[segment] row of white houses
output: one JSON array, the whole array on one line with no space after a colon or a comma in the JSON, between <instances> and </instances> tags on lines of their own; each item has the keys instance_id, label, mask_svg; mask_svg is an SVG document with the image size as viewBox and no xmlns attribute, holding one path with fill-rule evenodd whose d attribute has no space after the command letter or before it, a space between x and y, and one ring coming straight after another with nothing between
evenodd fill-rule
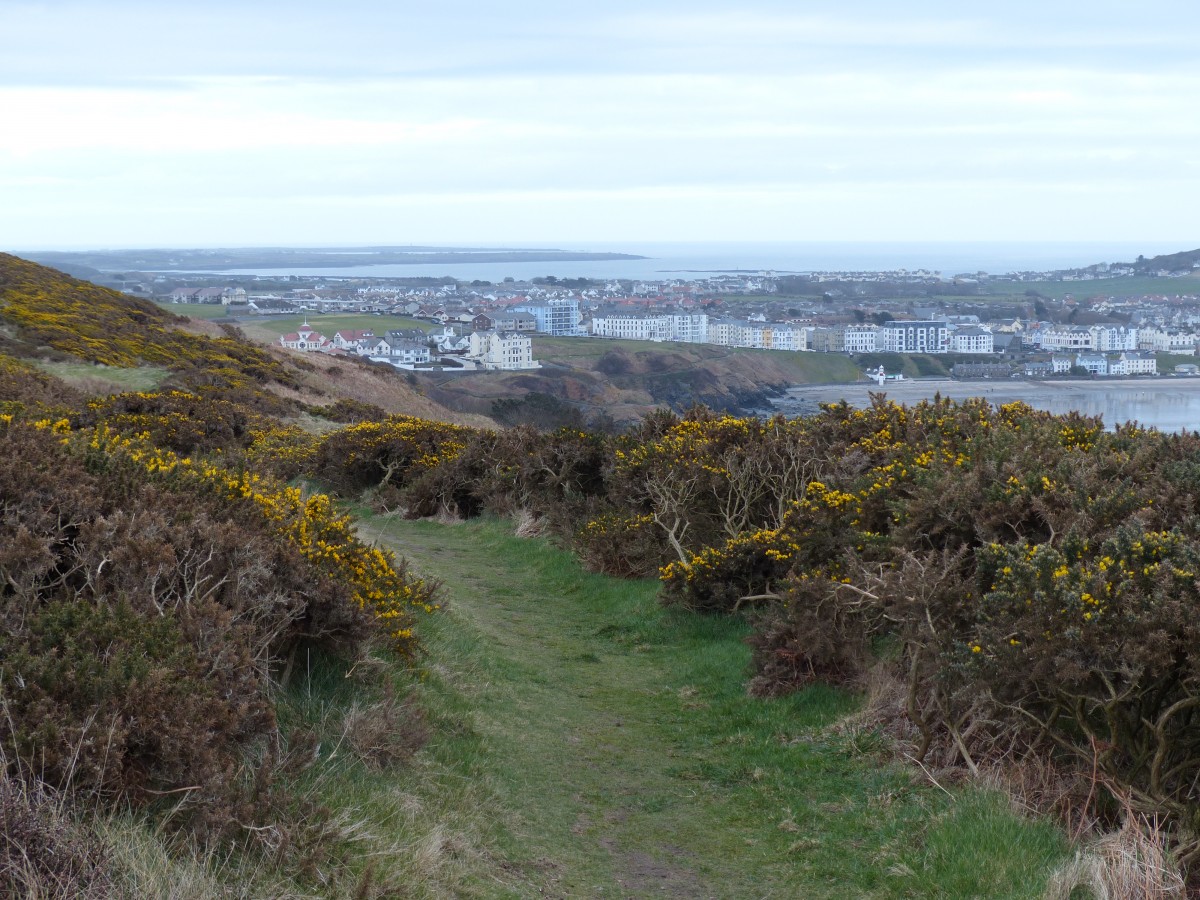
<instances>
[{"instance_id":1,"label":"row of white houses","mask_svg":"<svg viewBox=\"0 0 1200 900\"><path fill-rule=\"evenodd\" d=\"M1081 369L1098 376L1110 376L1153 375L1158 373L1157 360L1151 351L1124 351L1113 356L1101 353L1054 354L1048 362L1026 363L1026 374L1043 375L1057 375L1070 373L1072 369Z\"/></svg>"},{"instance_id":2,"label":"row of white houses","mask_svg":"<svg viewBox=\"0 0 1200 900\"><path fill-rule=\"evenodd\" d=\"M932 353L956 352L985 354L995 351L991 330L978 326L951 326L941 321L889 322L881 326L865 324L825 327L710 317L703 313L647 315L618 314L593 317L590 324L591 334L598 337L714 344L722 346L801 351L868 353L880 350L899 352Z\"/></svg>"},{"instance_id":3,"label":"row of white houses","mask_svg":"<svg viewBox=\"0 0 1200 900\"><path fill-rule=\"evenodd\" d=\"M823 327L711 317L702 313L683 314L612 314L593 317L589 333L598 337L714 344L723 346L802 351L861 353L873 352L991 354L997 349L992 329L985 325L949 323L944 321L889 321L882 325L858 324ZM1195 355L1200 336L1184 329L1142 328L1113 325L1033 327L1022 332L1023 344L1049 353L1120 353L1140 350Z\"/></svg>"},{"instance_id":4,"label":"row of white houses","mask_svg":"<svg viewBox=\"0 0 1200 900\"><path fill-rule=\"evenodd\" d=\"M424 337L394 332L379 337L370 331L354 330L339 330L330 339L318 332L305 322L297 332L281 335L279 342L281 347L295 351L350 354L408 369L431 363L433 358L432 346L438 353L464 361L472 368L504 370L536 369L541 365L533 358L531 337L523 333L495 331L475 331L467 338L459 337L450 330Z\"/></svg>"},{"instance_id":5,"label":"row of white houses","mask_svg":"<svg viewBox=\"0 0 1200 900\"><path fill-rule=\"evenodd\" d=\"M1068 351L1106 353L1139 350L1195 355L1198 338L1194 332L1183 329L1169 329L1157 327L1142 328L1111 325L1094 325L1090 326L1052 326L1031 330L1028 334L1028 340L1034 346L1049 352Z\"/></svg>"}]
</instances>

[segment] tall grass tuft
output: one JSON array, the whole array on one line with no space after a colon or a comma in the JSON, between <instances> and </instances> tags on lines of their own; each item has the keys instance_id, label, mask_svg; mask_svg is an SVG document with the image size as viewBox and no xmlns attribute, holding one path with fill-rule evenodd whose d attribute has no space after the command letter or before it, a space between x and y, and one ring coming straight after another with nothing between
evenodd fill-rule
<instances>
[{"instance_id":1,"label":"tall grass tuft","mask_svg":"<svg viewBox=\"0 0 1200 900\"><path fill-rule=\"evenodd\" d=\"M1174 900L1187 897L1186 883L1168 849L1169 838L1157 819L1133 814L1129 811L1120 830L1104 833L1076 853L1075 857L1054 874L1049 883L1045 900L1071 900L1079 889L1087 889L1096 900Z\"/></svg>"}]
</instances>

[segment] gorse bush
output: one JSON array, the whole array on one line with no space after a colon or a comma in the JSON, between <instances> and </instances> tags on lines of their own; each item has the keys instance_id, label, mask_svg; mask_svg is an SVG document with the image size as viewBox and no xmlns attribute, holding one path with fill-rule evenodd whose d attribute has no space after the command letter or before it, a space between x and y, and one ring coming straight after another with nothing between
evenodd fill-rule
<instances>
[{"instance_id":1,"label":"gorse bush","mask_svg":"<svg viewBox=\"0 0 1200 900\"><path fill-rule=\"evenodd\" d=\"M79 417L78 424L93 425L102 422L110 429L125 434L136 434L157 446L180 453L188 454L246 449L252 441L251 426L259 417L253 415L243 405L224 398L177 390L125 393L87 402L84 414Z\"/></svg>"},{"instance_id":2,"label":"gorse bush","mask_svg":"<svg viewBox=\"0 0 1200 900\"><path fill-rule=\"evenodd\" d=\"M144 364L160 365L180 372L184 383L244 389L274 381L288 386L297 384L292 369L231 331L219 339L188 333L178 329L184 320L146 301L137 300L6 254L0 254L0 315L17 326L20 336L29 344L46 346L80 359L117 367L132 367Z\"/></svg>"},{"instance_id":3,"label":"gorse bush","mask_svg":"<svg viewBox=\"0 0 1200 900\"><path fill-rule=\"evenodd\" d=\"M852 683L882 661L905 687L904 713L917 737L916 753L976 767L979 759L1034 752L1098 780L1090 814L1113 817L1124 807L1170 818L1178 854L1189 862L1200 847L1200 799L1193 795L1200 755L1193 739L1200 696L1194 657L1200 517L1193 488L1200 473L1200 437L1165 435L1128 426L1106 434L1099 419L1039 413L1020 403L994 408L982 401L928 401L908 408L877 400L865 410L834 403L806 420L746 420L696 410L686 416L654 415L634 431L613 438L565 428L548 434L526 429L461 434L454 452L421 454L429 444L403 443L394 467L356 457L362 476L344 483L359 488L386 480L410 514L532 513L596 568L626 576L660 569L664 601L707 612L754 611L754 689L779 694L814 680Z\"/></svg>"},{"instance_id":4,"label":"gorse bush","mask_svg":"<svg viewBox=\"0 0 1200 900\"><path fill-rule=\"evenodd\" d=\"M142 441L101 429L72 432L67 421L23 423L0 419L6 452L0 460L0 678L6 723L0 746L13 773L32 773L49 784L104 803L154 804L159 797L178 794L183 805L174 822L215 836L233 834L275 812L279 800L269 786L279 738L271 697L274 680L285 678L297 653L307 648L356 656L376 629L385 632L400 653L414 653L413 614L434 607L433 588L407 574L402 564L358 541L351 524L323 496L308 497L268 478L182 458ZM247 766L252 757L262 777L250 777Z\"/></svg>"},{"instance_id":5,"label":"gorse bush","mask_svg":"<svg viewBox=\"0 0 1200 900\"><path fill-rule=\"evenodd\" d=\"M318 411L281 398L299 371L230 331L215 339L184 333L169 313L0 255L0 345L123 366L151 363L171 369L173 388L91 401L25 363L0 358L0 697L8 726L0 736L9 777L36 778L107 804L180 803L174 822L213 838L250 833L289 806L275 786L287 742L275 720L271 691L308 647L353 659L381 631L401 658L416 655L415 619L436 607L435 588L360 539L330 498L287 483L303 475L341 495L409 515L517 515L577 551L589 566L625 577L659 573L663 602L710 613L752 615L753 690L776 695L817 680L854 685L871 668L884 667L901 688L896 704L917 758L966 765L1033 754L1079 774L1089 786L1086 815L1114 819L1125 809L1164 821L1183 863L1200 860L1200 504L1200 438L1124 427L1105 433L1100 419L937 399L905 408L876 397L866 410L834 403L800 420L739 418L702 410L653 414L625 435L599 434L577 427L473 430L345 402ZM363 714L345 724L345 741L378 764L404 758L410 742L388 743L382 733L420 735L419 715L400 699L385 709L386 729ZM313 411L347 425L317 435L280 416ZM303 834L321 834L324 818L314 811Z\"/></svg>"},{"instance_id":6,"label":"gorse bush","mask_svg":"<svg viewBox=\"0 0 1200 900\"><path fill-rule=\"evenodd\" d=\"M202 496L208 505L240 520L254 522L298 554L307 566L294 567L304 583L324 588L314 593L306 614L294 624L302 637L336 638L358 618L354 610L364 611L385 627L397 650L408 655L415 646L412 629L413 611L431 612L435 608L434 587L408 574L406 565L385 552L364 545L357 537L350 517L337 511L328 496L317 494L306 497L301 490L249 471L237 472L223 465L194 461L132 438L121 437L102 427L80 437L91 465L115 476L133 469L135 479L145 476L183 493Z\"/></svg>"},{"instance_id":7,"label":"gorse bush","mask_svg":"<svg viewBox=\"0 0 1200 900\"><path fill-rule=\"evenodd\" d=\"M69 388L59 380L22 361L0 354L0 413L13 414L28 410L41 413L54 412L61 414L78 404L83 399L79 393Z\"/></svg>"},{"instance_id":8,"label":"gorse bush","mask_svg":"<svg viewBox=\"0 0 1200 900\"><path fill-rule=\"evenodd\" d=\"M312 474L338 490L353 494L369 489L386 494L403 488L422 472L453 459L462 451L469 430L458 426L406 416L390 416L381 421L354 424L330 433L318 443L311 464Z\"/></svg>"}]
</instances>

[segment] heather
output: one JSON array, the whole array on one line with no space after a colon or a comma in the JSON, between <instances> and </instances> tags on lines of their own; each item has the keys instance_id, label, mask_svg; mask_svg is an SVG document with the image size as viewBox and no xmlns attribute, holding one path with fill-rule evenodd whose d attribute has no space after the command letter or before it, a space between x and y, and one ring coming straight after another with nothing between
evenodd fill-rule
<instances>
[{"instance_id":1,"label":"heather","mask_svg":"<svg viewBox=\"0 0 1200 900\"><path fill-rule=\"evenodd\" d=\"M420 654L414 623L439 605L435 584L420 580L402 560L360 538L353 520L326 496L256 464L255 446L283 427L275 416L304 409L269 389L290 384L295 370L232 334L216 339L185 333L161 310L5 257L0 280L0 315L11 355L0 356L0 691L4 847L0 847L0 892L40 892L52 897L123 891L120 854L101 837L110 816L140 817L183 859L203 853L256 857L309 883L333 883L358 867L347 853L348 832L336 807L313 803L296 779L316 758L309 731L280 717L280 698L314 656L346 674L378 657L410 668ZM108 366L169 364L172 382L160 390L91 397L25 361L68 355ZM423 734L420 711L399 700L385 708L373 740L347 743L347 752L392 768L405 762L379 734ZM69 866L56 875L38 854L62 856ZM56 823L64 823L62 839L49 840Z\"/></svg>"},{"instance_id":2,"label":"heather","mask_svg":"<svg viewBox=\"0 0 1200 900\"><path fill-rule=\"evenodd\" d=\"M608 716L677 720L651 694L682 703L679 740L654 726L620 733L612 783L656 792L645 830L659 841L668 808L700 855L734 858L730 836L772 830L767 845L805 862L762 864L788 885L800 869L833 879L839 834L889 862L852 873L864 890L929 892L936 882L886 874L914 863L904 835L923 833L931 854L947 827L976 827L1006 848L995 865L1004 872L1026 835L997 801L958 791L969 776L1006 784L1029 807L1058 814L1073 836L1146 826L1187 867L1200 848L1194 717L1200 702L1194 655L1200 545L1193 487L1200 468L1200 439L1041 413L1024 406L936 400L905 408L879 398L866 410L835 403L804 419L734 417L705 410L653 413L627 431L468 427L384 410L359 400L314 407L295 398L291 364L230 332L217 339L182 332L166 314L59 277L13 265L0 286L0 314L11 355L0 356L0 617L0 679L7 729L0 742L13 825L35 835L52 814L83 829L63 837L79 883L120 883L132 862L103 837L116 815L148 827L179 855L216 852L238 879L258 867L325 895L398 891L405 876L462 886L420 868L421 841L400 854L413 864L376 873L398 820L435 838L444 823L406 807L409 794L469 835L468 882L499 852L522 856L500 833L460 822L487 805L498 822L524 806L513 790L490 793L490 778L517 785L509 747L476 732L493 679L510 679L501 732L537 719L526 761L552 757L553 727L576 701L543 690L553 666L576 699L592 688L592 663L608 659L588 730ZM159 389L90 396L27 363L62 354L112 366L151 362L168 372ZM934 879L976 890L982 877L958 856L950 868L922 859ZM588 759L565 753L559 771L562 815L579 806L568 788ZM870 790L872 801L841 818L813 798ZM886 836L872 829L875 803L895 809ZM403 520L485 521L439 532ZM789 772L799 763L838 777L797 782ZM564 832L545 851L566 857L578 851ZM514 522L531 543L500 535L497 520ZM1041 843L1043 866L1062 853L1055 839ZM690 784L721 799L691 806ZM452 547L464 570L446 569L444 547Z\"/></svg>"},{"instance_id":3,"label":"heather","mask_svg":"<svg viewBox=\"0 0 1200 900\"><path fill-rule=\"evenodd\" d=\"M972 772L1018 760L1037 760L1060 773L1057 805L1073 822L1114 827L1130 816L1163 822L1179 860L1189 865L1199 847L1193 786L1200 772L1194 722L1200 702L1195 673L1198 531L1194 488L1200 439L1125 426L1109 433L1096 418L1042 414L1024 406L936 400L905 409L880 399L864 411L836 404L805 420L741 419L697 409L685 416L657 415L619 437L570 430L477 434L452 456L401 479L379 478L393 509L518 513L599 570L626 576L657 572L666 604L713 615L746 615L754 625L752 690L777 697L815 682L852 686L885 672L896 686L895 709L881 714L919 762Z\"/></svg>"}]
</instances>

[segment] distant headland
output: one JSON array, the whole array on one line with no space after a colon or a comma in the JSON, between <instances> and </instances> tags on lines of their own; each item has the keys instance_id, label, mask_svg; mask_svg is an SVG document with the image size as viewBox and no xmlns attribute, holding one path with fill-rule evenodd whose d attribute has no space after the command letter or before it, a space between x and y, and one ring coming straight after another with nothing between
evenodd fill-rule
<instances>
[{"instance_id":1,"label":"distant headland","mask_svg":"<svg viewBox=\"0 0 1200 900\"><path fill-rule=\"evenodd\" d=\"M639 255L611 252L588 252L547 248L503 248L418 246L414 245L322 248L135 249L131 250L53 251L23 253L25 258L69 272L84 268L103 272L126 271L160 271L195 272L234 269L343 268L380 265L414 265L480 263L583 262L645 259Z\"/></svg>"}]
</instances>

